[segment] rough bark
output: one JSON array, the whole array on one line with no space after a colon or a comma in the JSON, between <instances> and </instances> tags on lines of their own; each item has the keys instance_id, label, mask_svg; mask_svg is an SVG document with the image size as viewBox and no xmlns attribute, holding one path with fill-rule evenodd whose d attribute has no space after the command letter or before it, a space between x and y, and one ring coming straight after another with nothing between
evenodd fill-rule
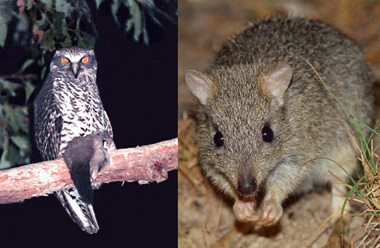
<instances>
[{"instance_id":1,"label":"rough bark","mask_svg":"<svg viewBox=\"0 0 380 248\"><path fill-rule=\"evenodd\" d=\"M105 183L119 181L123 181L130 182L137 181L141 184L152 182L162 182L168 178L168 171L174 170L178 169L178 138L161 142L151 145L125 149L120 149L110 152L111 164L97 175L97 177L93 182L100 182ZM69 171L63 160L64 159L55 160L32 164L6 170L0 171L0 204L4 204L18 202L34 197L47 195L59 190L74 187L73 183L70 177Z\"/></svg>"}]
</instances>

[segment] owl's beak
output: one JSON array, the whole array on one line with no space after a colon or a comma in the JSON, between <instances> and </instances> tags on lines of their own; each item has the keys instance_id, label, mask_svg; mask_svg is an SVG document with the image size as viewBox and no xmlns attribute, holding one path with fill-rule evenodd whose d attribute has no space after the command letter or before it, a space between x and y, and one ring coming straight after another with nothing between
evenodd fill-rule
<instances>
[{"instance_id":1,"label":"owl's beak","mask_svg":"<svg viewBox=\"0 0 380 248\"><path fill-rule=\"evenodd\" d=\"M76 79L78 77L79 71L79 64L77 63L72 63L71 66L72 71Z\"/></svg>"}]
</instances>

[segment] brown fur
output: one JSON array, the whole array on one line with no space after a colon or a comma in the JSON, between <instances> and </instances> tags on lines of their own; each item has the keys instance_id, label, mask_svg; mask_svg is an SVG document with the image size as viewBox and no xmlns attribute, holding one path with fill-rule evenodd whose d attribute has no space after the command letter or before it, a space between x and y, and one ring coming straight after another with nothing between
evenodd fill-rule
<instances>
[{"instance_id":1,"label":"brown fur","mask_svg":"<svg viewBox=\"0 0 380 248\"><path fill-rule=\"evenodd\" d=\"M189 70L186 75L186 81L193 93L200 100L198 117L199 121L199 135L200 163L207 178L220 190L235 200L234 211L237 218L242 221L258 220L265 225L271 225L277 222L282 215L282 203L289 195L307 191L313 188L315 184L325 184L334 180L329 171L346 180L347 176L341 168L328 160L319 158L329 158L341 164L348 173L352 173L357 163L358 152L348 132L358 141L359 134L351 118L327 90L306 60L316 69L328 87L347 107L351 113L368 125L372 124L373 108L373 80L370 70L358 48L352 41L335 29L322 23L305 19L278 16L269 18L251 25L229 41L217 55L213 66L205 74ZM253 195L243 195L237 190L242 177L247 181L257 181L258 189L253 188ZM334 196L332 207L334 212L343 205L340 196L344 195L344 187L332 183ZM261 131L268 122L274 134L273 142L263 142ZM214 143L214 136L217 131L222 132L224 139L224 145L218 148ZM257 191L262 191L264 195L261 205L257 203ZM281 83L274 86L269 83L270 76ZM285 66L290 66L291 72L285 70L285 75L278 75ZM283 91L277 92L278 87L282 87Z\"/></svg>"}]
</instances>

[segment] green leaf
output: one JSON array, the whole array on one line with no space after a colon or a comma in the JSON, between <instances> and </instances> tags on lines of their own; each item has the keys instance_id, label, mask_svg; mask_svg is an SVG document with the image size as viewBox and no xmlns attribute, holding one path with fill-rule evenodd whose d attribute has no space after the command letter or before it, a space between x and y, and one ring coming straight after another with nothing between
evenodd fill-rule
<instances>
[{"instance_id":1,"label":"green leaf","mask_svg":"<svg viewBox=\"0 0 380 248\"><path fill-rule=\"evenodd\" d=\"M25 95L26 93L25 102L27 103L30 97L34 91L35 89L35 87L30 81L26 81L25 84Z\"/></svg>"},{"instance_id":2,"label":"green leaf","mask_svg":"<svg viewBox=\"0 0 380 248\"><path fill-rule=\"evenodd\" d=\"M92 35L86 32L82 31L81 33L83 37L84 42L85 40L86 46L84 46L92 49L95 47L95 43L96 41L95 36Z\"/></svg>"},{"instance_id":3,"label":"green leaf","mask_svg":"<svg viewBox=\"0 0 380 248\"><path fill-rule=\"evenodd\" d=\"M35 62L35 59L27 59L23 64L21 67L21 69L17 72L19 73L23 73L25 70L26 69Z\"/></svg>"},{"instance_id":4,"label":"green leaf","mask_svg":"<svg viewBox=\"0 0 380 248\"><path fill-rule=\"evenodd\" d=\"M51 10L52 8L52 2L54 1L48 0L39 0L44 3L45 3L46 6L48 10Z\"/></svg>"},{"instance_id":5,"label":"green leaf","mask_svg":"<svg viewBox=\"0 0 380 248\"><path fill-rule=\"evenodd\" d=\"M20 107L15 107L5 104L3 109L4 115L4 122L8 124L6 125L10 127L7 129L13 133L17 133L21 130L20 129L26 133L28 133L28 115L27 108L26 106Z\"/></svg>"},{"instance_id":6,"label":"green leaf","mask_svg":"<svg viewBox=\"0 0 380 248\"><path fill-rule=\"evenodd\" d=\"M11 136L11 141L19 148L25 150L29 149L30 145L29 143L29 139L28 138L24 136L21 136L17 135L19 136L13 135L15 136Z\"/></svg>"},{"instance_id":7,"label":"green leaf","mask_svg":"<svg viewBox=\"0 0 380 248\"><path fill-rule=\"evenodd\" d=\"M46 50L43 50L42 52L43 56L40 57L37 62L38 66L42 67L43 66L47 63L45 63L44 55L46 54Z\"/></svg>"},{"instance_id":8,"label":"green leaf","mask_svg":"<svg viewBox=\"0 0 380 248\"><path fill-rule=\"evenodd\" d=\"M64 24L66 23L63 23L63 20L65 20L65 12L59 11L55 13L54 14L52 17L54 25L57 28L59 28Z\"/></svg>"},{"instance_id":9,"label":"green leaf","mask_svg":"<svg viewBox=\"0 0 380 248\"><path fill-rule=\"evenodd\" d=\"M81 36L78 36L78 46L86 47L86 44L84 40Z\"/></svg>"},{"instance_id":10,"label":"green leaf","mask_svg":"<svg viewBox=\"0 0 380 248\"><path fill-rule=\"evenodd\" d=\"M133 20L134 19L128 19L126 22L126 32L129 32L133 26L134 25Z\"/></svg>"},{"instance_id":11,"label":"green leaf","mask_svg":"<svg viewBox=\"0 0 380 248\"><path fill-rule=\"evenodd\" d=\"M76 24L76 30L80 30L80 20L82 19L78 18L77 17Z\"/></svg>"},{"instance_id":12,"label":"green leaf","mask_svg":"<svg viewBox=\"0 0 380 248\"><path fill-rule=\"evenodd\" d=\"M3 149L3 141L2 134L2 130L0 127L0 149ZM1 108L0 110L1 112Z\"/></svg>"},{"instance_id":13,"label":"green leaf","mask_svg":"<svg viewBox=\"0 0 380 248\"><path fill-rule=\"evenodd\" d=\"M119 0L113 0L113 1L111 5L111 13L115 22L118 24L119 24L118 18L117 17L117 13L119 9L121 1Z\"/></svg>"},{"instance_id":14,"label":"green leaf","mask_svg":"<svg viewBox=\"0 0 380 248\"><path fill-rule=\"evenodd\" d=\"M5 169L10 167L13 165L7 159L8 152L9 148L9 140L6 135L2 137L4 138L3 148L3 153L0 160L0 169Z\"/></svg>"},{"instance_id":15,"label":"green leaf","mask_svg":"<svg viewBox=\"0 0 380 248\"><path fill-rule=\"evenodd\" d=\"M64 0L56 0L55 7L56 7L56 11L58 12L62 12L66 14L67 17L71 12L71 9L72 7L70 3L68 1Z\"/></svg>"},{"instance_id":16,"label":"green leaf","mask_svg":"<svg viewBox=\"0 0 380 248\"><path fill-rule=\"evenodd\" d=\"M27 106L23 106L18 108L20 113L19 118L19 126L22 131L27 134L29 133L29 117L28 119L29 114L28 111Z\"/></svg>"},{"instance_id":17,"label":"green leaf","mask_svg":"<svg viewBox=\"0 0 380 248\"><path fill-rule=\"evenodd\" d=\"M134 1L129 0L127 4L129 8L131 16L131 18L126 21L126 27L125 25L126 31L127 32L129 32L130 31L132 27L134 27L133 36L135 41L138 41L140 37L144 30L143 29L142 19L143 17L140 9L137 3Z\"/></svg>"},{"instance_id":18,"label":"green leaf","mask_svg":"<svg viewBox=\"0 0 380 248\"><path fill-rule=\"evenodd\" d=\"M63 47L67 46L71 46L72 45L72 41L71 36L67 34L65 39L62 43L62 46L65 46Z\"/></svg>"},{"instance_id":19,"label":"green leaf","mask_svg":"<svg viewBox=\"0 0 380 248\"><path fill-rule=\"evenodd\" d=\"M17 132L18 132L19 129L17 121L16 121L14 109L10 106L8 105L4 105L3 112L4 110L4 119L7 124L11 129L12 131Z\"/></svg>"},{"instance_id":20,"label":"green leaf","mask_svg":"<svg viewBox=\"0 0 380 248\"><path fill-rule=\"evenodd\" d=\"M46 19L46 13L43 13L42 11L41 15L41 19L40 20L36 20L36 24L40 27L45 23Z\"/></svg>"},{"instance_id":21,"label":"green leaf","mask_svg":"<svg viewBox=\"0 0 380 248\"><path fill-rule=\"evenodd\" d=\"M145 45L148 45L149 43L149 37L146 29L144 27L143 29L143 40Z\"/></svg>"},{"instance_id":22,"label":"green leaf","mask_svg":"<svg viewBox=\"0 0 380 248\"><path fill-rule=\"evenodd\" d=\"M20 161L20 156L18 150L14 145L10 144L9 145L8 152L6 158L7 162L8 160L11 168L13 166L17 164L18 164L19 159Z\"/></svg>"},{"instance_id":23,"label":"green leaf","mask_svg":"<svg viewBox=\"0 0 380 248\"><path fill-rule=\"evenodd\" d=\"M35 4L31 1L26 1L26 10L30 10L34 5Z\"/></svg>"},{"instance_id":24,"label":"green leaf","mask_svg":"<svg viewBox=\"0 0 380 248\"><path fill-rule=\"evenodd\" d=\"M42 67L41 72L41 79L43 79L45 75L46 71L46 67L48 67L46 65Z\"/></svg>"},{"instance_id":25,"label":"green leaf","mask_svg":"<svg viewBox=\"0 0 380 248\"><path fill-rule=\"evenodd\" d=\"M96 8L99 9L100 4L105 0L95 0L96 2Z\"/></svg>"},{"instance_id":26,"label":"green leaf","mask_svg":"<svg viewBox=\"0 0 380 248\"><path fill-rule=\"evenodd\" d=\"M41 42L41 49L48 50L53 47L55 43L54 39L55 37L56 31L54 27L55 26L51 26L45 33Z\"/></svg>"},{"instance_id":27,"label":"green leaf","mask_svg":"<svg viewBox=\"0 0 380 248\"><path fill-rule=\"evenodd\" d=\"M7 35L7 31L8 29L6 19L4 15L5 13L0 11L0 46L3 47L4 47Z\"/></svg>"},{"instance_id":28,"label":"green leaf","mask_svg":"<svg viewBox=\"0 0 380 248\"><path fill-rule=\"evenodd\" d=\"M19 84L14 83L10 81L0 78L0 89L2 90L6 90L12 97L16 96L16 94L15 90L21 87L21 85Z\"/></svg>"},{"instance_id":29,"label":"green leaf","mask_svg":"<svg viewBox=\"0 0 380 248\"><path fill-rule=\"evenodd\" d=\"M9 149L4 149L4 151L1 157L0 164L0 169L6 169L11 167L12 166L11 162L7 160L8 150Z\"/></svg>"},{"instance_id":30,"label":"green leaf","mask_svg":"<svg viewBox=\"0 0 380 248\"><path fill-rule=\"evenodd\" d=\"M55 38L59 40L60 41L64 40L64 39L68 33L67 32L67 27L65 17L65 13L61 12L56 12L52 17L54 26L56 30Z\"/></svg>"}]
</instances>

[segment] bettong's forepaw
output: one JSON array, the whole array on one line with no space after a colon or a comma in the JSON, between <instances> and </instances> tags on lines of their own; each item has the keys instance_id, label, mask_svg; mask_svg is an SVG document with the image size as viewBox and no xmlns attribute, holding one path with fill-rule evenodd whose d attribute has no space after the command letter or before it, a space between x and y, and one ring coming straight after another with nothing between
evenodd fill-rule
<instances>
[{"instance_id":1,"label":"bettong's forepaw","mask_svg":"<svg viewBox=\"0 0 380 248\"><path fill-rule=\"evenodd\" d=\"M283 209L281 205L276 202L272 199L263 202L262 212L260 218L259 223L264 226L270 226L274 225L279 222L283 214Z\"/></svg>"},{"instance_id":2,"label":"bettong's forepaw","mask_svg":"<svg viewBox=\"0 0 380 248\"><path fill-rule=\"evenodd\" d=\"M254 200L246 201L237 200L234 205L233 208L234 213L237 220L243 222L257 222L261 225L266 226L271 226L276 224L281 219L283 212L282 206L272 199L270 198L263 202L260 210L256 212Z\"/></svg>"}]
</instances>

